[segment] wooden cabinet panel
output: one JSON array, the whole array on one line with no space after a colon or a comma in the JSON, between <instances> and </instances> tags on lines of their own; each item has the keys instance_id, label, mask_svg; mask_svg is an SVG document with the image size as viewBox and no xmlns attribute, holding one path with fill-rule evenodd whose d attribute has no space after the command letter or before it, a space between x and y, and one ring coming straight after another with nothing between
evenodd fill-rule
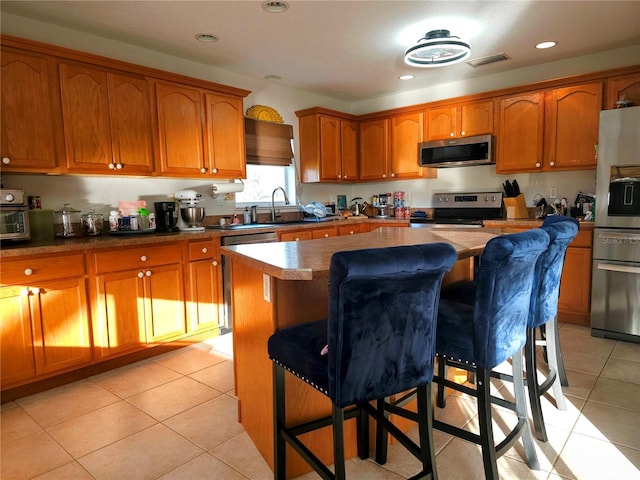
<instances>
[{"instance_id":1,"label":"wooden cabinet panel","mask_svg":"<svg viewBox=\"0 0 640 480\"><path fill-rule=\"evenodd\" d=\"M187 330L185 308L184 286L182 265L167 265L145 270L145 278L144 291L146 303L145 318L148 342L156 342L168 340L186 334Z\"/></svg>"},{"instance_id":2,"label":"wooden cabinet panel","mask_svg":"<svg viewBox=\"0 0 640 480\"><path fill-rule=\"evenodd\" d=\"M320 181L338 181L341 177L341 130L340 119L323 115L319 116L320 142Z\"/></svg>"},{"instance_id":3,"label":"wooden cabinet panel","mask_svg":"<svg viewBox=\"0 0 640 480\"><path fill-rule=\"evenodd\" d=\"M205 97L206 111L206 120L205 129L207 136L208 159L209 164L204 166L209 174L223 178L246 178L245 141L243 110L243 104L242 99L227 95L210 93L206 93Z\"/></svg>"},{"instance_id":4,"label":"wooden cabinet panel","mask_svg":"<svg viewBox=\"0 0 640 480\"><path fill-rule=\"evenodd\" d=\"M51 172L57 170L57 145L62 145L62 133L58 119L60 115L59 104L56 100L58 96L55 79L55 66L50 58L39 54L16 51L12 49L2 48L1 63L2 88L0 89L1 101L1 143L2 171L7 172L17 171L36 172Z\"/></svg>"},{"instance_id":5,"label":"wooden cabinet panel","mask_svg":"<svg viewBox=\"0 0 640 480\"><path fill-rule=\"evenodd\" d=\"M340 131L341 135L340 139L341 151L341 179L344 181L354 181L359 178L358 165L357 133L358 131L356 121L341 120L340 125Z\"/></svg>"},{"instance_id":6,"label":"wooden cabinet panel","mask_svg":"<svg viewBox=\"0 0 640 480\"><path fill-rule=\"evenodd\" d=\"M181 249L176 245L157 245L155 246L149 246L111 250L99 251L94 254L94 263L97 274L99 273L122 270L141 269L173 263L180 263L182 259Z\"/></svg>"},{"instance_id":7,"label":"wooden cabinet panel","mask_svg":"<svg viewBox=\"0 0 640 480\"><path fill-rule=\"evenodd\" d=\"M350 235L357 234L362 232L362 227L361 229L362 224L356 223L352 223L350 224L337 226L338 231L338 235L342 236L343 235Z\"/></svg>"},{"instance_id":8,"label":"wooden cabinet panel","mask_svg":"<svg viewBox=\"0 0 640 480\"><path fill-rule=\"evenodd\" d=\"M569 247L567 250L560 286L560 294L558 302L558 317L561 322L575 323L587 326L590 324L591 275L592 265L592 252L591 248L573 248Z\"/></svg>"},{"instance_id":9,"label":"wooden cabinet panel","mask_svg":"<svg viewBox=\"0 0 640 480\"><path fill-rule=\"evenodd\" d=\"M24 286L0 287L0 309L2 313L2 320L0 324L0 377L3 389L27 381L35 376L35 364L31 326L31 320L28 288Z\"/></svg>"},{"instance_id":10,"label":"wooden cabinet panel","mask_svg":"<svg viewBox=\"0 0 640 480\"><path fill-rule=\"evenodd\" d=\"M437 169L428 169L420 167L418 161L418 144L422 142L424 129L423 120L424 116L422 112L415 112L391 117L390 122L391 167L390 176L393 179L406 179L428 177L437 177Z\"/></svg>"},{"instance_id":11,"label":"wooden cabinet panel","mask_svg":"<svg viewBox=\"0 0 640 480\"><path fill-rule=\"evenodd\" d=\"M333 226L329 227L320 227L312 229L312 239L317 239L333 237L338 235L336 227Z\"/></svg>"},{"instance_id":12,"label":"wooden cabinet panel","mask_svg":"<svg viewBox=\"0 0 640 480\"><path fill-rule=\"evenodd\" d=\"M455 138L493 133L494 104L492 99L487 101L475 102L427 110L426 138L429 140L444 140L450 138Z\"/></svg>"},{"instance_id":13,"label":"wooden cabinet panel","mask_svg":"<svg viewBox=\"0 0 640 480\"><path fill-rule=\"evenodd\" d=\"M211 328L219 325L220 317L220 311L222 307L221 276L221 264L219 260L205 260L203 261L194 261L189 264L189 287L187 301L187 311L189 326L189 331L197 331Z\"/></svg>"},{"instance_id":14,"label":"wooden cabinet panel","mask_svg":"<svg viewBox=\"0 0 640 480\"><path fill-rule=\"evenodd\" d=\"M204 166L204 151L202 125L203 115L201 93L199 89L180 85L162 82L156 82L155 86L157 109L160 173L168 175L200 177L205 173Z\"/></svg>"},{"instance_id":15,"label":"wooden cabinet panel","mask_svg":"<svg viewBox=\"0 0 640 480\"><path fill-rule=\"evenodd\" d=\"M544 92L538 92L501 99L499 114L500 118L498 136L496 173L507 173L528 172L542 169L544 132Z\"/></svg>"},{"instance_id":16,"label":"wooden cabinet panel","mask_svg":"<svg viewBox=\"0 0 640 480\"><path fill-rule=\"evenodd\" d=\"M544 170L569 170L585 168L595 168L597 163L595 147L598 143L599 123L599 116L603 106L603 84L599 82L553 90L549 95L549 103L547 107L546 117L547 131L545 142L546 150Z\"/></svg>"},{"instance_id":17,"label":"wooden cabinet panel","mask_svg":"<svg viewBox=\"0 0 640 480\"><path fill-rule=\"evenodd\" d=\"M278 233L278 241L298 241L309 240L313 239L311 229L301 230L284 232Z\"/></svg>"},{"instance_id":18,"label":"wooden cabinet panel","mask_svg":"<svg viewBox=\"0 0 640 480\"><path fill-rule=\"evenodd\" d=\"M389 123L388 119L378 119L374 120L360 122L359 127L359 176L360 180L384 180L388 178L389 164Z\"/></svg>"},{"instance_id":19,"label":"wooden cabinet panel","mask_svg":"<svg viewBox=\"0 0 640 480\"><path fill-rule=\"evenodd\" d=\"M607 109L612 109L617 107L616 102L621 101L627 101L636 106L640 105L640 73L618 76L608 79L607 86L607 98L606 105Z\"/></svg>"},{"instance_id":20,"label":"wooden cabinet panel","mask_svg":"<svg viewBox=\"0 0 640 480\"><path fill-rule=\"evenodd\" d=\"M59 278L65 278L81 276L85 274L85 260L83 254L74 254L70 255L54 255L43 258L32 258L28 257L10 261L3 261L0 271L0 277L3 285L18 284L24 285L33 284L37 282Z\"/></svg>"},{"instance_id":21,"label":"wooden cabinet panel","mask_svg":"<svg viewBox=\"0 0 640 480\"><path fill-rule=\"evenodd\" d=\"M456 120L457 116L457 109L455 106L436 108L427 110L427 140L438 140L451 138L456 136L457 128L457 124Z\"/></svg>"}]
</instances>

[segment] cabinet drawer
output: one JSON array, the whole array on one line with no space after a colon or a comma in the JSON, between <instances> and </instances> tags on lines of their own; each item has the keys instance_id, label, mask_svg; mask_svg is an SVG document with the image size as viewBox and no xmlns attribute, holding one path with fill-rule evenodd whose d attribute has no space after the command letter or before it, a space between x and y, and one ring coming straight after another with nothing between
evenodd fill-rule
<instances>
[{"instance_id":1,"label":"cabinet drawer","mask_svg":"<svg viewBox=\"0 0 640 480\"><path fill-rule=\"evenodd\" d=\"M219 240L215 239L203 241L194 242L190 243L188 247L189 255L189 261L199 260L212 258L217 256L218 248L219 244Z\"/></svg>"},{"instance_id":2,"label":"cabinet drawer","mask_svg":"<svg viewBox=\"0 0 640 480\"><path fill-rule=\"evenodd\" d=\"M182 258L180 245L177 243L172 245L154 246L150 246L125 249L119 249L96 253L94 255L95 267L97 273L111 272L116 271L139 268L144 268L181 262Z\"/></svg>"},{"instance_id":3,"label":"cabinet drawer","mask_svg":"<svg viewBox=\"0 0 640 480\"><path fill-rule=\"evenodd\" d=\"M8 260L3 260L1 271L1 281L3 285L23 283L31 284L39 281L81 276L85 275L86 270L84 258L84 254L76 254L72 255L55 255L42 258L25 258L14 261Z\"/></svg>"},{"instance_id":4,"label":"cabinet drawer","mask_svg":"<svg viewBox=\"0 0 640 480\"><path fill-rule=\"evenodd\" d=\"M337 231L335 227L330 227L328 228L319 228L313 229L312 234L312 238L315 239L327 238L330 237L337 236Z\"/></svg>"},{"instance_id":5,"label":"cabinet drawer","mask_svg":"<svg viewBox=\"0 0 640 480\"><path fill-rule=\"evenodd\" d=\"M579 230L577 235L574 239L569 246L572 247L591 248L593 244L593 230L589 229L587 230Z\"/></svg>"}]
</instances>

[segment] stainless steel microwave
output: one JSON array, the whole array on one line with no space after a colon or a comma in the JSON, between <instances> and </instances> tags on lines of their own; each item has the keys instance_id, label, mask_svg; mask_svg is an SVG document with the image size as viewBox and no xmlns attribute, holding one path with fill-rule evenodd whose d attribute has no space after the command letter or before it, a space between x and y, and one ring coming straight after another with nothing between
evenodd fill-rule
<instances>
[{"instance_id":1,"label":"stainless steel microwave","mask_svg":"<svg viewBox=\"0 0 640 480\"><path fill-rule=\"evenodd\" d=\"M491 164L495 163L493 152L493 140L491 135L483 135L454 139L425 142L419 144L419 165L425 167L454 167Z\"/></svg>"}]
</instances>

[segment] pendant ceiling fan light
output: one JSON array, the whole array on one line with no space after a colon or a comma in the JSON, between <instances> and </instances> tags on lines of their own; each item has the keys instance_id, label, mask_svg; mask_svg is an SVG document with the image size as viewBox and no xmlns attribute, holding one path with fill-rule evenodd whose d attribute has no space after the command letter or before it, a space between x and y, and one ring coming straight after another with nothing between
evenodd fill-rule
<instances>
[{"instance_id":1,"label":"pendant ceiling fan light","mask_svg":"<svg viewBox=\"0 0 640 480\"><path fill-rule=\"evenodd\" d=\"M462 61L470 56L470 44L457 37L451 36L449 30L434 30L429 32L413 46L408 48L405 52L405 63L412 66L421 67L434 67L454 64Z\"/></svg>"}]
</instances>

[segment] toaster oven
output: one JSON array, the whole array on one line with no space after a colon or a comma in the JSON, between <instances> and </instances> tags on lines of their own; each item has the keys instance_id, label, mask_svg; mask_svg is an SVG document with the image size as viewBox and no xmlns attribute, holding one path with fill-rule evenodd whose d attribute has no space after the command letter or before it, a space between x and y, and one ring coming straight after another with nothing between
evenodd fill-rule
<instances>
[{"instance_id":1,"label":"toaster oven","mask_svg":"<svg viewBox=\"0 0 640 480\"><path fill-rule=\"evenodd\" d=\"M25 199L25 195L23 190L13 189L0 189L0 241L22 241L31 239L28 212L28 208Z\"/></svg>"}]
</instances>

